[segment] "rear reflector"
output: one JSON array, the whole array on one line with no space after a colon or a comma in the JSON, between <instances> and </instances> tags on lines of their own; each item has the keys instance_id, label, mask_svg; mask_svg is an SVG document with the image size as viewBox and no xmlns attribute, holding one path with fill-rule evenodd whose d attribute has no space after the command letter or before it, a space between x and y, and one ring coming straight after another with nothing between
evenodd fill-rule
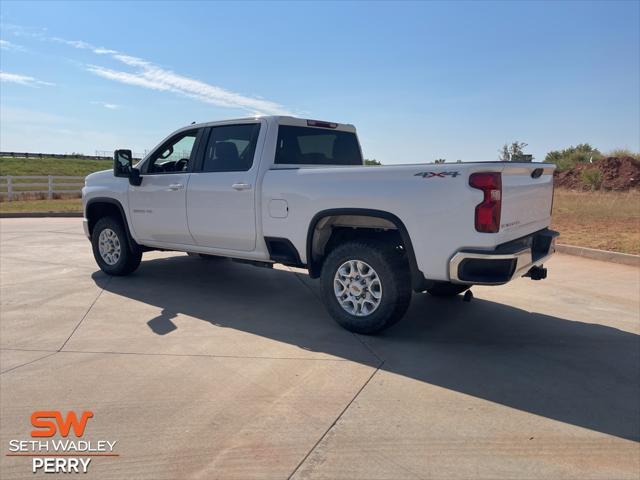
<instances>
[{"instance_id":1,"label":"rear reflector","mask_svg":"<svg viewBox=\"0 0 640 480\"><path fill-rule=\"evenodd\" d=\"M316 127L329 128L334 129L338 127L338 123L333 123L321 121L313 120L307 120L307 125L309 126Z\"/></svg>"},{"instance_id":2,"label":"rear reflector","mask_svg":"<svg viewBox=\"0 0 640 480\"><path fill-rule=\"evenodd\" d=\"M483 191L484 197L482 202L476 206L475 213L475 227L478 232L489 233L495 233L499 231L501 214L501 197L502 193L501 174L496 172L473 173L469 178L469 186Z\"/></svg>"}]
</instances>

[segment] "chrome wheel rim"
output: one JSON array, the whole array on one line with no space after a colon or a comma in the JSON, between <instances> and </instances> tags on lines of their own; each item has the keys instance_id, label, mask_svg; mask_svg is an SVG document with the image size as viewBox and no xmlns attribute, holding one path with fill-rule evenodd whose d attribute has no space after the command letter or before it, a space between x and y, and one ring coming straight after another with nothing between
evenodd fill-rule
<instances>
[{"instance_id":1,"label":"chrome wheel rim","mask_svg":"<svg viewBox=\"0 0 640 480\"><path fill-rule=\"evenodd\" d=\"M115 265L121 257L121 245L118 236L113 230L106 228L100 232L99 239L99 253L104 262L109 265Z\"/></svg>"},{"instance_id":2,"label":"chrome wheel rim","mask_svg":"<svg viewBox=\"0 0 640 480\"><path fill-rule=\"evenodd\" d=\"M351 315L363 317L371 314L379 307L382 297L382 284L377 273L370 265L360 260L348 260L339 266L335 274L333 283L335 296L342 308Z\"/></svg>"}]
</instances>

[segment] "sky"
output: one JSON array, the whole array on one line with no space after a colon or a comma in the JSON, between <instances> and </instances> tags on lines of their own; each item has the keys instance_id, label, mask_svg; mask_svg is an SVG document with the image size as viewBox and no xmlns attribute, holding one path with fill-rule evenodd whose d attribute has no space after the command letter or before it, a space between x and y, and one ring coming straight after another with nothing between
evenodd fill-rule
<instances>
[{"instance_id":1,"label":"sky","mask_svg":"<svg viewBox=\"0 0 640 480\"><path fill-rule=\"evenodd\" d=\"M525 151L541 161L549 151L587 142L605 152L618 147L640 151L640 1L578 2L325 2L251 3L191 2L37 2L1 0L0 11L0 151L95 154L128 147L138 154L151 149L173 130L192 123L267 114L283 114L356 125L364 155L387 164L429 162L439 158L468 161L497 160L500 145L517 140L529 144Z\"/></svg>"}]
</instances>

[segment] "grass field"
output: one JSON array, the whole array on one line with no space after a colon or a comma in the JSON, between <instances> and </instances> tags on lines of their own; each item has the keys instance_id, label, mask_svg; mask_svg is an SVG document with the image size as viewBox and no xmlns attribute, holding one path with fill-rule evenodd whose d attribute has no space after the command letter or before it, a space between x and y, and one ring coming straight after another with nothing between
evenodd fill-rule
<instances>
[{"instance_id":1,"label":"grass field","mask_svg":"<svg viewBox=\"0 0 640 480\"><path fill-rule=\"evenodd\" d=\"M640 254L640 191L620 192L580 192L556 189L553 212L552 227L561 233L558 243L635 254Z\"/></svg>"},{"instance_id":2,"label":"grass field","mask_svg":"<svg viewBox=\"0 0 640 480\"><path fill-rule=\"evenodd\" d=\"M557 189L555 193L552 227L562 233L558 243L636 254L640 254L640 191L622 193L618 192L577 192ZM47 200L0 202L0 213L11 212L67 212L74 211L81 212L81 199L64 199L62 200Z\"/></svg>"},{"instance_id":3,"label":"grass field","mask_svg":"<svg viewBox=\"0 0 640 480\"><path fill-rule=\"evenodd\" d=\"M43 200L14 201L10 202L0 202L0 213L13 213L36 212L82 212L82 201L78 198L73 199Z\"/></svg>"},{"instance_id":4,"label":"grass field","mask_svg":"<svg viewBox=\"0 0 640 480\"><path fill-rule=\"evenodd\" d=\"M11 175L48 175L71 176L85 176L91 173L98 171L112 168L113 164L111 160L62 159L58 158L28 159L0 158L0 176Z\"/></svg>"}]
</instances>

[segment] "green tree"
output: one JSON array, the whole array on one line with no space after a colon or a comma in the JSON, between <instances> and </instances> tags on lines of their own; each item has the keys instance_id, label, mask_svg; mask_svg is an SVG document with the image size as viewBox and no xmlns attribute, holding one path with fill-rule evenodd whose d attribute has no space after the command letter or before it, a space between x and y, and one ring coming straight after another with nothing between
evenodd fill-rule
<instances>
[{"instance_id":1,"label":"green tree","mask_svg":"<svg viewBox=\"0 0 640 480\"><path fill-rule=\"evenodd\" d=\"M569 170L579 163L592 163L601 159L602 155L599 150L587 143L571 146L561 150L555 150L546 154L544 162L549 163L555 163L559 172Z\"/></svg>"},{"instance_id":2,"label":"green tree","mask_svg":"<svg viewBox=\"0 0 640 480\"><path fill-rule=\"evenodd\" d=\"M382 165L381 162L380 162L375 159L364 159L364 165L369 166L378 166Z\"/></svg>"},{"instance_id":3,"label":"green tree","mask_svg":"<svg viewBox=\"0 0 640 480\"><path fill-rule=\"evenodd\" d=\"M442 158L439 158L434 161L435 164L442 164L446 162L446 159Z\"/></svg>"},{"instance_id":4,"label":"green tree","mask_svg":"<svg viewBox=\"0 0 640 480\"><path fill-rule=\"evenodd\" d=\"M524 149L529 145L524 142L515 141L510 144L504 144L499 150L499 160L507 162L511 161L515 161L522 155L524 155Z\"/></svg>"}]
</instances>

